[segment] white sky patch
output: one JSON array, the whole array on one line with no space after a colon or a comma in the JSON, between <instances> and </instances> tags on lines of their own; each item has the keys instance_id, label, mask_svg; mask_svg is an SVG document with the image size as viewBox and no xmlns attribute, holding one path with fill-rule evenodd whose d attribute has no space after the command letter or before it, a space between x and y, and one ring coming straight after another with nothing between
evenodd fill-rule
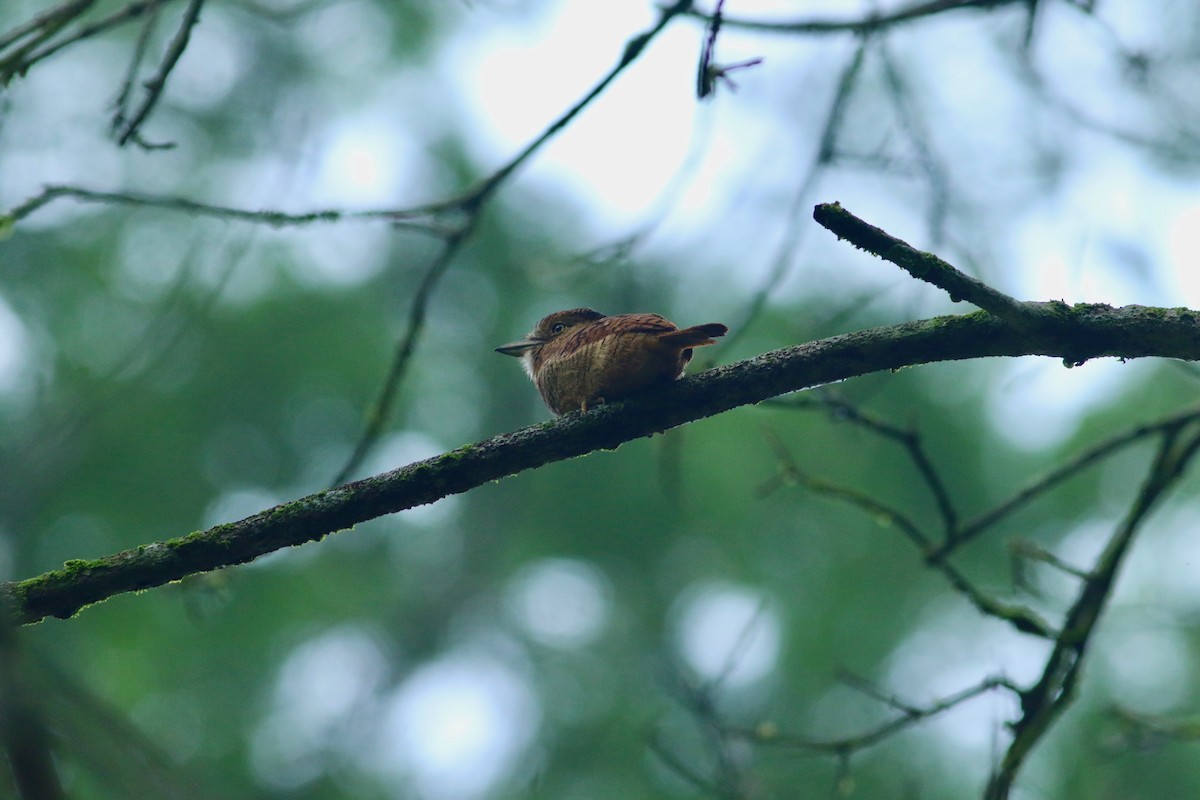
<instances>
[{"instance_id":1,"label":"white sky patch","mask_svg":"<svg viewBox=\"0 0 1200 800\"><path fill-rule=\"evenodd\" d=\"M1167 250L1165 262L1168 266L1178 303L1194 308L1200 306L1200 199L1193 190L1186 198L1180 198L1186 204L1171 219L1169 232L1166 240Z\"/></svg>"},{"instance_id":2,"label":"white sky patch","mask_svg":"<svg viewBox=\"0 0 1200 800\"><path fill-rule=\"evenodd\" d=\"M417 796L431 800L469 800L483 796L514 768L537 732L541 713L526 676L490 656L479 653L461 652L443 657L416 670L388 699L377 746L378 770L399 780L406 787L415 787Z\"/></svg>"},{"instance_id":3,"label":"white sky patch","mask_svg":"<svg viewBox=\"0 0 1200 800\"><path fill-rule=\"evenodd\" d=\"M1166 606L1183 616L1193 616L1200 608L1200 582L1196 579L1200 571L1200 538L1196 534L1196 521L1200 513L1200 501L1191 498L1153 517L1150 526L1138 540L1121 577L1118 599L1125 596L1137 599L1133 602L1152 608ZM1130 483L1129 502L1133 501L1133 492L1141 480L1140 476Z\"/></svg>"},{"instance_id":4,"label":"white sky patch","mask_svg":"<svg viewBox=\"0 0 1200 800\"><path fill-rule=\"evenodd\" d=\"M475 114L478 137L468 144L477 148L480 162L498 166L538 136L548 125L581 98L619 60L624 42L650 25L656 12L652 5L624 0L610 3L559 3L535 21L524 17L506 24L498 16L480 13L460 29L459 38L443 50L444 73L457 84L465 111ZM698 53L698 28L678 25L660 35L631 67L575 120L548 143L527 170L533 180L549 182L591 208L601 229L638 221L680 165L687 152L695 106L691 76Z\"/></svg>"},{"instance_id":5,"label":"white sky patch","mask_svg":"<svg viewBox=\"0 0 1200 800\"><path fill-rule=\"evenodd\" d=\"M587 563L575 560L553 558L541 560L525 568L509 583L507 600L510 613L526 632L541 643L558 648L571 649L588 645L603 631L611 614L610 588L602 573Z\"/></svg>"},{"instance_id":6,"label":"white sky patch","mask_svg":"<svg viewBox=\"0 0 1200 800\"><path fill-rule=\"evenodd\" d=\"M1200 303L1200 197L1192 184L1181 183L1176 177L1145 167L1136 154L1108 142L1082 137L1074 173L1059 191L1018 224L1011 254L1018 269L1007 270L1015 285L1004 289L1023 299L1105 303L1115 306L1130 304L1173 305Z\"/></svg>"},{"instance_id":7,"label":"white sky patch","mask_svg":"<svg viewBox=\"0 0 1200 800\"><path fill-rule=\"evenodd\" d=\"M285 193L284 207L302 209L366 209L401 208L442 197L453 189L452 179L437 156L436 143L446 136L445 129L456 114L445 93L407 73L398 70L363 88L370 94L344 113L331 115L331 120L311 137L314 159L311 172L303 172L296 188ZM304 117L313 98L297 93L283 101L292 107L284 116ZM383 222L344 224L356 232L378 231L380 236L394 236L394 232ZM375 237L371 238L371 249L384 255L389 251ZM328 102L345 104L346 98L327 91ZM264 202L279 206L276 194ZM326 232L340 226L317 226ZM290 165L283 163L285 175Z\"/></svg>"},{"instance_id":8,"label":"white sky patch","mask_svg":"<svg viewBox=\"0 0 1200 800\"><path fill-rule=\"evenodd\" d=\"M314 287L353 287L373 278L386 267L389 253L389 237L395 235L383 225L343 225L339 226L307 226L288 231L284 241L295 257L288 263L288 268L299 281Z\"/></svg>"},{"instance_id":9,"label":"white sky patch","mask_svg":"<svg viewBox=\"0 0 1200 800\"><path fill-rule=\"evenodd\" d=\"M246 54L252 52L252 48L239 31L237 23L229 19L218 6L205 9L198 24L193 28L187 49L171 75L167 97L172 104L178 104L189 110L210 110L222 104L245 72L248 60ZM154 128L152 124L147 131L152 139ZM140 99L140 93L134 97Z\"/></svg>"},{"instance_id":10,"label":"white sky patch","mask_svg":"<svg viewBox=\"0 0 1200 800\"><path fill-rule=\"evenodd\" d=\"M386 673L387 658L373 637L358 627L346 626L330 630L304 642L290 653L281 667L271 707L253 735L251 743L251 762L259 780L278 789L295 789L318 778L327 763L326 756L353 745L345 736L347 729L362 727L356 717L376 694Z\"/></svg>"},{"instance_id":11,"label":"white sky patch","mask_svg":"<svg viewBox=\"0 0 1200 800\"><path fill-rule=\"evenodd\" d=\"M1013 445L1030 452L1054 446L1073 436L1087 412L1099 406L1117 402L1123 387L1137 385L1144 370L1153 368L1153 364L1134 361L1123 363L1116 359L1097 359L1069 369L1058 359L1043 357L1027 357L997 362L995 373L989 378L992 388L986 393L986 408L995 430Z\"/></svg>"},{"instance_id":12,"label":"white sky patch","mask_svg":"<svg viewBox=\"0 0 1200 800\"><path fill-rule=\"evenodd\" d=\"M756 590L727 583L713 582L689 588L677 603L676 637L681 654L688 665L704 680L720 682L723 687L737 688L751 684L763 678L776 666L781 642L781 625L777 612L764 595Z\"/></svg>"},{"instance_id":13,"label":"white sky patch","mask_svg":"<svg viewBox=\"0 0 1200 800\"><path fill-rule=\"evenodd\" d=\"M399 121L376 109L367 109L357 114L342 118L326 132L311 199L318 206L378 207L394 204L398 196L404 166L412 160L413 153L404 154L405 130Z\"/></svg>"},{"instance_id":14,"label":"white sky patch","mask_svg":"<svg viewBox=\"0 0 1200 800\"><path fill-rule=\"evenodd\" d=\"M303 17L294 31L306 45L305 50L320 61L320 71L344 80L361 81L363 75L377 72L387 58L394 33L390 16L372 2L341 2L323 7L317 6Z\"/></svg>"},{"instance_id":15,"label":"white sky patch","mask_svg":"<svg viewBox=\"0 0 1200 800\"><path fill-rule=\"evenodd\" d=\"M1098 642L1094 656L1100 663L1103 676L1117 703L1123 708L1141 713L1160 714L1178 710L1189 698L1198 666L1191 652L1188 641L1179 630L1131 630L1116 626L1107 626Z\"/></svg>"},{"instance_id":16,"label":"white sky patch","mask_svg":"<svg viewBox=\"0 0 1200 800\"><path fill-rule=\"evenodd\" d=\"M1020 685L1027 684L1036 678L1044 664L1051 643L1018 633L1007 623L981 616L963 600L953 597L935 601L909 636L898 645L889 658L886 682L887 689L914 704L930 703L977 685L986 677L1003 675ZM1011 695L1001 690L988 693L946 714L936 716L923 725L944 749L948 761L953 762L957 754L986 763L1000 740L1002 724L1012 719L1017 709Z\"/></svg>"},{"instance_id":17,"label":"white sky patch","mask_svg":"<svg viewBox=\"0 0 1200 800\"><path fill-rule=\"evenodd\" d=\"M9 393L19 387L26 369L29 353L29 338L25 327L19 318L1 295L0 297L0 393Z\"/></svg>"}]
</instances>

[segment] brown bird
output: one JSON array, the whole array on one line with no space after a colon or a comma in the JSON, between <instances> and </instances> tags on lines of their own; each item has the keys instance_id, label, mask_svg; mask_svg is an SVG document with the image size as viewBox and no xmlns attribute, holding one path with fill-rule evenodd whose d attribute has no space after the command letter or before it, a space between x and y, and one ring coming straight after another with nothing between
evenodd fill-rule
<instances>
[{"instance_id":1,"label":"brown bird","mask_svg":"<svg viewBox=\"0 0 1200 800\"><path fill-rule=\"evenodd\" d=\"M723 336L729 330L721 323L709 323L680 330L675 324L656 314L644 313L607 316L586 307L552 313L543 318L526 338L496 348L496 352L521 358L525 369L550 409L557 415L630 395L658 383L669 382L681 376L696 347L715 344L713 337Z\"/></svg>"}]
</instances>

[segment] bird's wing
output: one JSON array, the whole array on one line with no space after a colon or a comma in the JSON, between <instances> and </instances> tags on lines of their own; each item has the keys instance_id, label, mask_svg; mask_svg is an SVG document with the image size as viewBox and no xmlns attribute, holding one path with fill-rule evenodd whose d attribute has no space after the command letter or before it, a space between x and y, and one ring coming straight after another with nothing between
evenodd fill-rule
<instances>
[{"instance_id":1,"label":"bird's wing","mask_svg":"<svg viewBox=\"0 0 1200 800\"><path fill-rule=\"evenodd\" d=\"M651 334L662 334L677 330L677 325L657 314L649 313L635 313L607 317L595 323L609 330L620 330L624 332L633 332Z\"/></svg>"}]
</instances>

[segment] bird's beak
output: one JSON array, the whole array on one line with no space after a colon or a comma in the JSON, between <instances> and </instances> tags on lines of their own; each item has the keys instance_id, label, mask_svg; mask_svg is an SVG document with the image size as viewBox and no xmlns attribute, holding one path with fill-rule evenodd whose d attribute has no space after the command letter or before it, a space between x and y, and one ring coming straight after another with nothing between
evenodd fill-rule
<instances>
[{"instance_id":1,"label":"bird's beak","mask_svg":"<svg viewBox=\"0 0 1200 800\"><path fill-rule=\"evenodd\" d=\"M494 350L499 353L516 357L521 356L533 348L543 344L541 341L530 338L526 338L503 345Z\"/></svg>"}]
</instances>

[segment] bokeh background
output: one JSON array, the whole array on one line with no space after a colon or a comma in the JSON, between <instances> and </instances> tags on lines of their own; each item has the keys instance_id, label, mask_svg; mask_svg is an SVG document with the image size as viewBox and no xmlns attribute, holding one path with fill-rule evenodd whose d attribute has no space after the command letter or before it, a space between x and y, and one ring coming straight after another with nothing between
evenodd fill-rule
<instances>
[{"instance_id":1,"label":"bokeh background","mask_svg":"<svg viewBox=\"0 0 1200 800\"><path fill-rule=\"evenodd\" d=\"M283 225L168 206L167 197L250 211L400 210L457 197L502 167L593 87L661 13L649 0L208 0L141 138L172 149L115 144L108 123L132 64L136 98L168 47L188 4L167 1L61 48L0 89L0 209L16 210L51 184L124 195L125 203L62 198L8 218L0 248L0 577L11 580L231 520L328 486L351 458L402 339L413 329L415 346L380 436L353 475L366 476L548 417L517 363L491 352L558 308L659 312L684 325L723 320L734 335L697 355L701 366L866 327L971 310L833 238L809 218L814 203L832 201L1020 299L1200 307L1200 7L1187 0L936 3L895 24L776 27L776 22L869 20L907 3L728 1L714 53L721 65L761 57L702 102L694 91L705 20L680 15L576 118L502 183L439 272L445 238L369 216ZM794 742L854 736L993 677L1034 681L1050 647L978 612L931 570L886 519L795 486L795 468L893 505L936 531L937 506L904 450L832 401L918 435L962 516L973 517L1103 438L1190 406L1199 384L1193 368L1165 362L1063 364L1035 358L944 364L867 377L806 394L804 404L765 404L511 478L239 567L112 601L20 631L18 643L70 797L299 798L967 797L978 796L1006 743L1016 701L993 690L850 754L812 753ZM1080 695L1020 776L1020 798L1188 797L1200 793L1199 753L1186 724L1200 709L1200 556L1195 479L1187 479L1139 536L1091 651ZM1027 555L1035 544L1086 570L1132 502L1152 449L1137 443L1083 472L960 552L955 563L982 588L1058 618L1079 581ZM15 30L50 6L15 0L0 5L0 32ZM55 37L130 7L103 0ZM1 40L0 66L13 64L22 41Z\"/></svg>"}]
</instances>

